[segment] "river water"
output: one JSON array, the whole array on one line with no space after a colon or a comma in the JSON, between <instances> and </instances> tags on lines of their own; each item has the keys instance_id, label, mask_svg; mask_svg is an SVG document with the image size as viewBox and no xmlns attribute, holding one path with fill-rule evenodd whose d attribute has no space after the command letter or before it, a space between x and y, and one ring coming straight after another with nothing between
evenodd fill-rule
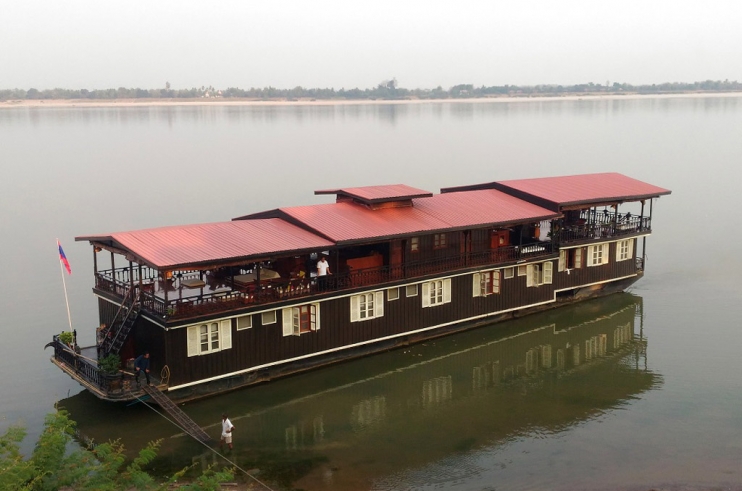
<instances>
[{"instance_id":1,"label":"river water","mask_svg":"<svg viewBox=\"0 0 742 491\"><path fill-rule=\"evenodd\" d=\"M55 239L59 237L74 272L66 281L73 324L83 344L92 344L97 315L92 289L92 253L88 243L74 243L75 236L167 225L219 221L274 207L326 202L328 198L312 196L315 189L378 184L404 183L435 192L444 187L505 179L615 171L673 190L655 203L646 276L626 293L456 335L188 404L182 408L215 436L222 411L228 411L236 427L233 459L278 487L329 490L454 489L458 490L619 489L742 487L742 322L742 262L736 249L742 237L734 212L742 174L742 97L687 98L392 105L0 109L0 256L1 286L0 430L19 423L29 428L23 451L30 452L46 415L58 403L70 410L84 436L98 441L119 438L132 450L157 437L165 440L153 472L165 474L192 462L213 463L213 455L141 404L129 407L99 402L52 365L43 346L68 323ZM560 348L577 346L593 354L578 365ZM550 356L556 369L542 369Z\"/></svg>"}]
</instances>

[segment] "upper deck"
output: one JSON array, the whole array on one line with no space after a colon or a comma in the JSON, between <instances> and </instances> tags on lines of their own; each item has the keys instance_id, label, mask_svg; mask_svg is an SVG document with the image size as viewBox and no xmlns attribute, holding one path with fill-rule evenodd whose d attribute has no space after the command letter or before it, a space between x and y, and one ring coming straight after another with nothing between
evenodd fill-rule
<instances>
[{"instance_id":1,"label":"upper deck","mask_svg":"<svg viewBox=\"0 0 742 491\"><path fill-rule=\"evenodd\" d=\"M345 268L343 272L320 278L312 274L281 273L277 269L284 271L286 262L297 258L281 258L260 264L218 268L204 271L187 269L176 271L164 278L156 269L140 265L121 267L97 271L95 277L95 291L113 301L121 301L132 288L139 290L139 301L146 312L164 321L175 322L225 312L278 303L298 298L324 296L376 286L381 287L438 274L497 265L504 266L556 256L552 242L533 241L521 246L507 246L488 251L458 254L395 265L384 265L362 268ZM299 257L301 263L316 261L316 253ZM340 260L339 251L329 251L331 259Z\"/></svg>"}]
</instances>

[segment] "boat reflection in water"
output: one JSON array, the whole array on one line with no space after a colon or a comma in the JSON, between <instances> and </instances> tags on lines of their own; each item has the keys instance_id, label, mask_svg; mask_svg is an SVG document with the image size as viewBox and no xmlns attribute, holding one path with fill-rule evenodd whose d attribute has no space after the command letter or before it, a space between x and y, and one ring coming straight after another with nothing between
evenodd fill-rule
<instances>
[{"instance_id":1,"label":"boat reflection in water","mask_svg":"<svg viewBox=\"0 0 742 491\"><path fill-rule=\"evenodd\" d=\"M260 468L263 478L306 489L366 489L393 474L416 469L460 454L503 444L523 436L554 434L627 404L637 396L661 384L661 377L647 369L641 297L626 292L601 298L338 365L186 405L182 408L218 440L221 413L226 411L235 425L235 449L230 458L245 468ZM178 430L141 404L129 407L100 402L86 392L60 402L79 423L80 434L98 441L119 438L132 450L155 438L165 438L157 468L164 473L194 461L215 462L216 457L197 443L179 434Z\"/></svg>"}]
</instances>

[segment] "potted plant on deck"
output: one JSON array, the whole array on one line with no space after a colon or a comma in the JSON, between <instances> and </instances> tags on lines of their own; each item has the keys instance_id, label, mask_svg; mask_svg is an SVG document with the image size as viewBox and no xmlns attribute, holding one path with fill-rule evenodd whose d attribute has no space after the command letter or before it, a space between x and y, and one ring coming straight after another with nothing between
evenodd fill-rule
<instances>
[{"instance_id":1,"label":"potted plant on deck","mask_svg":"<svg viewBox=\"0 0 742 491\"><path fill-rule=\"evenodd\" d=\"M73 338L73 332L63 331L59 334L58 338L60 342L69 347L72 348Z\"/></svg>"},{"instance_id":2,"label":"potted plant on deck","mask_svg":"<svg viewBox=\"0 0 742 491\"><path fill-rule=\"evenodd\" d=\"M112 353L98 360L99 368L107 387L112 390L121 388L122 377L120 373L121 363L120 355Z\"/></svg>"}]
</instances>

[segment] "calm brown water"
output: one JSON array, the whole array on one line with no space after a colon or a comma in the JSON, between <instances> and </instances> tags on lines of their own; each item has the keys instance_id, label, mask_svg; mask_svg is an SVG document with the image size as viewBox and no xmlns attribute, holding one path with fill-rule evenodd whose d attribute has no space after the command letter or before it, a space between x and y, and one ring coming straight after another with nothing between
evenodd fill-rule
<instances>
[{"instance_id":1,"label":"calm brown water","mask_svg":"<svg viewBox=\"0 0 742 491\"><path fill-rule=\"evenodd\" d=\"M734 219L742 158L742 97L600 101L260 108L239 107L0 110L0 251L2 332L0 430L19 421L29 428L28 452L46 415L58 400L72 411L83 433L99 441L119 437L132 449L153 438L165 438L157 473L212 457L144 406L124 407L100 403L52 366L42 347L68 323L54 239L59 236L73 269L68 285L73 323L87 345L98 319L92 294L92 255L87 244L73 242L73 236L163 225L216 221L279 206L319 203L313 189L400 182L437 192L441 187L504 179L588 172L617 171L674 190L655 204L654 234L648 241L648 274L627 294L542 314L186 405L184 409L216 435L220 412L227 409L237 427L235 459L284 485L313 489L645 489L662 486L742 488L742 370L741 263L736 250L742 235ZM538 368L547 345L556 361L558 348L605 335L605 353L577 366L549 372ZM616 329L629 325L631 338L615 337Z\"/></svg>"}]
</instances>

